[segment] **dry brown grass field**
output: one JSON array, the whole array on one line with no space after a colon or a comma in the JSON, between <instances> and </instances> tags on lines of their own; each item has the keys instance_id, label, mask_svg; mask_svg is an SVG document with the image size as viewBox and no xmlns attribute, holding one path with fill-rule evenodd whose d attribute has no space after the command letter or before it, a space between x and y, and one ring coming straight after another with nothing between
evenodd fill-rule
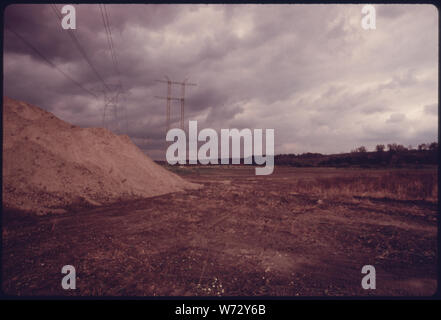
<instances>
[{"instance_id":1,"label":"dry brown grass field","mask_svg":"<svg viewBox=\"0 0 441 320\"><path fill-rule=\"evenodd\" d=\"M419 200L436 201L438 192L437 176L430 170L394 170L390 171L380 170L371 170L363 172L367 170L359 170L348 175L338 175L327 177L317 177L313 179L299 179L295 187L300 192L321 195L325 197L340 196L346 196L351 197L356 196L393 199L398 200Z\"/></svg>"},{"instance_id":2,"label":"dry brown grass field","mask_svg":"<svg viewBox=\"0 0 441 320\"><path fill-rule=\"evenodd\" d=\"M354 296L375 295L384 296L430 296L436 291L437 227L437 168L415 169L353 169L276 167L271 176L254 176L254 167L175 167L169 168L189 181L204 185L202 189L176 193L102 207L74 208L67 214L37 217L23 212L3 211L3 289L6 294L16 295L198 296ZM77 290L65 291L61 288L61 267L67 264L75 265L77 272ZM361 288L362 266L376 266L377 290L365 290Z\"/></svg>"}]
</instances>

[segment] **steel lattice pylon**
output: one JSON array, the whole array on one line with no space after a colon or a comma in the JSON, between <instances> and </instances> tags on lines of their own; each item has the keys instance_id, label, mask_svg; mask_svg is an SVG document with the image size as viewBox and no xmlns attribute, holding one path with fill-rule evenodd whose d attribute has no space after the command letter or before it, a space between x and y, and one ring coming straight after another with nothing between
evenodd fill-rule
<instances>
[{"instance_id":1,"label":"steel lattice pylon","mask_svg":"<svg viewBox=\"0 0 441 320\"><path fill-rule=\"evenodd\" d=\"M120 99L122 95L126 94L118 84L115 88L115 92L111 94L104 92L103 97L104 97L103 120L103 126L109 130L117 134L128 134L128 127L127 110L125 104L120 104Z\"/></svg>"}]
</instances>

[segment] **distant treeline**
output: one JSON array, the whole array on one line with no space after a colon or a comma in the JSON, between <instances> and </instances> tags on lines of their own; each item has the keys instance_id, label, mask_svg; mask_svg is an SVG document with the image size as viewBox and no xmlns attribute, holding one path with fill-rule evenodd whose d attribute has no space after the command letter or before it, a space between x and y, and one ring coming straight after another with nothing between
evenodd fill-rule
<instances>
[{"instance_id":1,"label":"distant treeline","mask_svg":"<svg viewBox=\"0 0 441 320\"><path fill-rule=\"evenodd\" d=\"M363 146L357 148L348 153L325 155L319 153L287 154L275 155L275 165L282 165L300 167L392 167L417 166L428 165L436 165L438 162L438 143L434 142L429 144L421 144L417 148L407 147L395 143L386 145L377 145L374 151L370 152Z\"/></svg>"},{"instance_id":2,"label":"distant treeline","mask_svg":"<svg viewBox=\"0 0 441 320\"><path fill-rule=\"evenodd\" d=\"M279 154L274 156L274 161L275 165L299 167L361 167L365 168L382 167L419 167L427 165L438 165L438 143L434 142L427 144L421 144L414 148L410 146L406 147L396 143L385 145L377 145L374 151L368 151L366 147L362 146L356 148L349 153L333 154L329 155L317 153L287 154ZM165 165L166 161L155 161L159 164ZM244 160L242 157L239 164L244 165ZM233 164L230 158L229 165ZM254 158L252 162L255 166Z\"/></svg>"}]
</instances>

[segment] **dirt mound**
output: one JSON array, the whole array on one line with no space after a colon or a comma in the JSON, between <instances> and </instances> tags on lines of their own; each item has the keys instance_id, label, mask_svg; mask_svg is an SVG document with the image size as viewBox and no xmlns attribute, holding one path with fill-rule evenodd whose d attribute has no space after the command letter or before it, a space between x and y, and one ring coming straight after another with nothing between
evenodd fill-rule
<instances>
[{"instance_id":1,"label":"dirt mound","mask_svg":"<svg viewBox=\"0 0 441 320\"><path fill-rule=\"evenodd\" d=\"M35 106L8 98L3 99L3 206L40 213L63 212L64 208L78 204L100 205L121 200L150 197L199 187L186 181L156 164L131 142L127 135L116 135L104 128L79 128L57 118L52 114Z\"/></svg>"}]
</instances>

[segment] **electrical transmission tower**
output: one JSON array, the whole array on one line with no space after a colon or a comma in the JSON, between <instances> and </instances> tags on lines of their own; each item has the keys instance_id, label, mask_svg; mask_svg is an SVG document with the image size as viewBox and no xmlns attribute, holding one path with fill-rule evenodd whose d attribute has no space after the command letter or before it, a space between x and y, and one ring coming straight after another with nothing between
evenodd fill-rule
<instances>
[{"instance_id":1,"label":"electrical transmission tower","mask_svg":"<svg viewBox=\"0 0 441 320\"><path fill-rule=\"evenodd\" d=\"M93 62L88 55L84 47L79 40L77 33L67 28L67 33L75 46L102 86L102 95L104 100L103 117L103 126L106 128L119 134L128 132L128 127L127 110L125 104L119 105L122 97L124 99L129 92L124 90L122 85L120 72L118 66L118 62L113 41L110 23L110 16L105 5L100 4L99 7L106 33L109 47L109 52L118 80L118 84L113 86L107 83L98 71ZM99 90L94 90L86 88L81 82L73 78L70 73L66 72L49 59L45 54L29 41L15 30L5 23L5 29L9 31L19 39L38 56L51 67L58 71L63 76L85 92L96 99L100 99ZM61 22L63 18L56 4L50 4L56 19L57 24Z\"/></svg>"},{"instance_id":2,"label":"electrical transmission tower","mask_svg":"<svg viewBox=\"0 0 441 320\"><path fill-rule=\"evenodd\" d=\"M128 134L128 127L127 110L125 104L120 105L120 96L126 94L127 92L123 90L117 56L113 40L109 14L104 4L98 4L106 33L108 46L109 46L109 51L114 70L118 78L118 84L113 86L108 85L111 93L104 91L103 94L104 99L103 118L103 126L108 129L118 134L124 133Z\"/></svg>"},{"instance_id":3,"label":"electrical transmission tower","mask_svg":"<svg viewBox=\"0 0 441 320\"><path fill-rule=\"evenodd\" d=\"M120 104L120 99L122 95L127 94L123 90L120 85L116 85L112 93L103 92L104 101L103 116L103 126L109 130L117 134L121 134L125 133L128 134L128 127L127 110L125 104Z\"/></svg>"},{"instance_id":4,"label":"electrical transmission tower","mask_svg":"<svg viewBox=\"0 0 441 320\"><path fill-rule=\"evenodd\" d=\"M184 122L185 116L184 112L185 106L185 86L195 86L198 84L186 82L189 80L185 79L183 82L171 81L166 75L165 78L167 80L156 80L157 82L166 83L167 85L167 97L161 96L156 96L156 98L166 100L166 133L169 131L170 127L171 101L180 101L181 110L180 115L180 123L181 129L185 131L185 120ZM172 85L177 85L181 86L181 97L172 97Z\"/></svg>"},{"instance_id":5,"label":"electrical transmission tower","mask_svg":"<svg viewBox=\"0 0 441 320\"><path fill-rule=\"evenodd\" d=\"M118 61L114 44L113 39L109 12L104 4L98 4L99 9L104 27L109 48L109 52L115 73L118 78L118 85L112 85L108 84L97 70L93 62L88 55L83 45L81 45L76 32L68 29L67 32L74 44L93 72L102 85L102 94L104 101L103 115L102 118L103 126L117 134L128 133L128 127L127 110L125 105L120 105L120 96L128 93L122 89L121 74L118 65ZM36 49L31 46L34 51L45 59L50 65L54 67L64 75L74 82L80 87L96 98L99 97L92 91L88 90L57 67L50 61L40 54ZM58 21L61 22L63 18L56 4L49 4ZM19 34L16 35L21 38Z\"/></svg>"}]
</instances>

